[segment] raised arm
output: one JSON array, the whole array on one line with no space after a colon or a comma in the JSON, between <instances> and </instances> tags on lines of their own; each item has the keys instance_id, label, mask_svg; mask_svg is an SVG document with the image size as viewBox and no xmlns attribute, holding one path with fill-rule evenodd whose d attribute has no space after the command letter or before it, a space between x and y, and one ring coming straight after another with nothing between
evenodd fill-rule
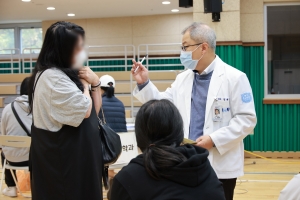
<instances>
[{"instance_id":1,"label":"raised arm","mask_svg":"<svg viewBox=\"0 0 300 200\"><path fill-rule=\"evenodd\" d=\"M91 96L92 96L95 108L95 109L97 113L98 114L102 105L102 100L101 93L100 88L99 90L100 84L99 77L88 67L84 67L79 70L79 78L83 79L90 84L91 84L92 89ZM95 87L96 86L98 87Z\"/></svg>"},{"instance_id":2,"label":"raised arm","mask_svg":"<svg viewBox=\"0 0 300 200\"><path fill-rule=\"evenodd\" d=\"M137 86L133 89L133 94L140 102L144 103L150 100L155 99L167 99L172 102L173 102L173 91L174 83L173 83L171 88L169 88L164 92L159 92L159 91L155 85L149 80L149 74L147 69L140 62L136 62L134 59L132 67L131 72L137 83Z\"/></svg>"},{"instance_id":3,"label":"raised arm","mask_svg":"<svg viewBox=\"0 0 300 200\"><path fill-rule=\"evenodd\" d=\"M82 93L86 96L90 103L89 106L88 110L86 112L85 118L89 118L89 117L91 113L92 108L92 104L91 101L92 103L91 97L89 91L89 83L84 79L80 79L80 80L82 83L84 87L84 92Z\"/></svg>"}]
</instances>

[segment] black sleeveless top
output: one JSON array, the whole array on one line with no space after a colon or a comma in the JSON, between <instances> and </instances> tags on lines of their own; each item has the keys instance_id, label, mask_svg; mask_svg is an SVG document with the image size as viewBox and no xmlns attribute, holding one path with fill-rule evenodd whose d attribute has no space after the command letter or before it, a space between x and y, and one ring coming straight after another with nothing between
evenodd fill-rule
<instances>
[{"instance_id":1,"label":"black sleeveless top","mask_svg":"<svg viewBox=\"0 0 300 200\"><path fill-rule=\"evenodd\" d=\"M75 127L64 125L58 132L53 132L37 128L32 124L31 130L32 138L30 154L31 188L32 186L32 200L102 200L102 158L101 139L99 133L97 117L94 106L92 106L92 111L90 117L83 120L79 127Z\"/></svg>"}]
</instances>

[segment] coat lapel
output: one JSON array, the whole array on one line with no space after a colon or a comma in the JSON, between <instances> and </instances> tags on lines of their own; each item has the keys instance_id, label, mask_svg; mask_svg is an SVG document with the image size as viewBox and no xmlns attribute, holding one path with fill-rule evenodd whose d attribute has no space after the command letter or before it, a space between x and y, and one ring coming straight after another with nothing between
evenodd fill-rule
<instances>
[{"instance_id":1,"label":"coat lapel","mask_svg":"<svg viewBox=\"0 0 300 200\"><path fill-rule=\"evenodd\" d=\"M222 60L218 57L216 58L217 60L216 65L212 76L211 79L208 91L206 105L205 120L205 124L208 118L209 113L214 102L222 85L224 72L224 64Z\"/></svg>"}]
</instances>

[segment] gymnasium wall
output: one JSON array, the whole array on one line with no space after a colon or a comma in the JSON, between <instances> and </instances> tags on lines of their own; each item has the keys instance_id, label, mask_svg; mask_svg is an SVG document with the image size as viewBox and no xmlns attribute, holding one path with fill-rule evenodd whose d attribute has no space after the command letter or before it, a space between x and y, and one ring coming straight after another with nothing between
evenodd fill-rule
<instances>
[{"instance_id":1,"label":"gymnasium wall","mask_svg":"<svg viewBox=\"0 0 300 200\"><path fill-rule=\"evenodd\" d=\"M136 46L140 44L163 43L177 43L181 41L181 30L193 21L200 21L209 25L216 31L218 44L217 49L217 53L224 61L246 73L248 77L253 90L258 122L253 134L244 139L245 149L253 151L300 151L300 145L298 144L300 139L300 104L263 104L264 94L264 40L263 7L264 3L295 2L300 1L290 0L226 0L221 15L221 23L211 22L211 14L203 14L203 0L194 0L194 13L165 15L112 18L92 19L70 20L80 25L86 30L86 37L88 45L132 44ZM162 64L172 64L180 62L178 60L160 59L162 66L155 69L166 69ZM44 32L53 21L45 21L42 23Z\"/></svg>"},{"instance_id":2,"label":"gymnasium wall","mask_svg":"<svg viewBox=\"0 0 300 200\"><path fill-rule=\"evenodd\" d=\"M246 73L252 87L256 111L258 122L253 135L248 136L244 141L246 150L257 151L300 151L300 147L299 143L300 137L300 104L263 104L264 92L264 47L260 46L251 46L233 45L231 46L218 46L216 52L221 58L223 60L229 64Z\"/></svg>"},{"instance_id":3,"label":"gymnasium wall","mask_svg":"<svg viewBox=\"0 0 300 200\"><path fill-rule=\"evenodd\" d=\"M285 3L298 2L299 4L299 0L241 0L241 11L241 40L244 42L263 42L264 40L264 10L263 5L265 4L274 3L278 4L279 3ZM278 28L284 28L284 24L278 24Z\"/></svg>"},{"instance_id":4,"label":"gymnasium wall","mask_svg":"<svg viewBox=\"0 0 300 200\"><path fill-rule=\"evenodd\" d=\"M231 41L254 42L264 42L264 4L269 3L299 2L299 0L226 0L223 6L223 12L221 12L221 22L212 22L211 18L211 14L204 14L203 0L194 0L194 7L193 17L194 21L200 21L205 23L212 27L217 32L217 41Z\"/></svg>"},{"instance_id":5,"label":"gymnasium wall","mask_svg":"<svg viewBox=\"0 0 300 200\"><path fill-rule=\"evenodd\" d=\"M216 31L217 39L217 41L240 41L241 36L240 29L240 0L226 0L224 4L223 5L223 11L221 14L221 22L212 22L212 13L204 14L204 11L203 0L194 0L193 13L193 17L194 21L206 23Z\"/></svg>"},{"instance_id":6,"label":"gymnasium wall","mask_svg":"<svg viewBox=\"0 0 300 200\"><path fill-rule=\"evenodd\" d=\"M85 29L86 33L86 43L89 45L117 45L132 44L136 46L140 44L163 43L176 43L181 42L181 31L188 25L193 22L193 13L185 13L183 14L173 14L163 15L143 16L127 17L107 18L89 19L67 20L73 22L81 26ZM44 35L47 29L54 21L43 21L42 24L43 33Z\"/></svg>"}]
</instances>

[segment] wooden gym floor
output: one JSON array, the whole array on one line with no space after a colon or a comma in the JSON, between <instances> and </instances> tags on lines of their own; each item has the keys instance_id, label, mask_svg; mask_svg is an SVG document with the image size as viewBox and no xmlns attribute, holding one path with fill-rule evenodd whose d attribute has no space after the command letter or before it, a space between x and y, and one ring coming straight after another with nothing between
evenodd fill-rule
<instances>
[{"instance_id":1,"label":"wooden gym floor","mask_svg":"<svg viewBox=\"0 0 300 200\"><path fill-rule=\"evenodd\" d=\"M247 158L245 161L245 175L237 180L237 185L235 191L235 195L234 200L277 200L280 192L288 182L288 181L292 179L294 175L300 172L300 164L290 164L274 163L261 159L251 159ZM299 159L277 159L278 161L299 162ZM0 200L9 200L12 198L5 197L0 193ZM24 198L19 195L19 197L14 199L20 200L24 200L29 198ZM257 164L253 164L254 161Z\"/></svg>"}]
</instances>

